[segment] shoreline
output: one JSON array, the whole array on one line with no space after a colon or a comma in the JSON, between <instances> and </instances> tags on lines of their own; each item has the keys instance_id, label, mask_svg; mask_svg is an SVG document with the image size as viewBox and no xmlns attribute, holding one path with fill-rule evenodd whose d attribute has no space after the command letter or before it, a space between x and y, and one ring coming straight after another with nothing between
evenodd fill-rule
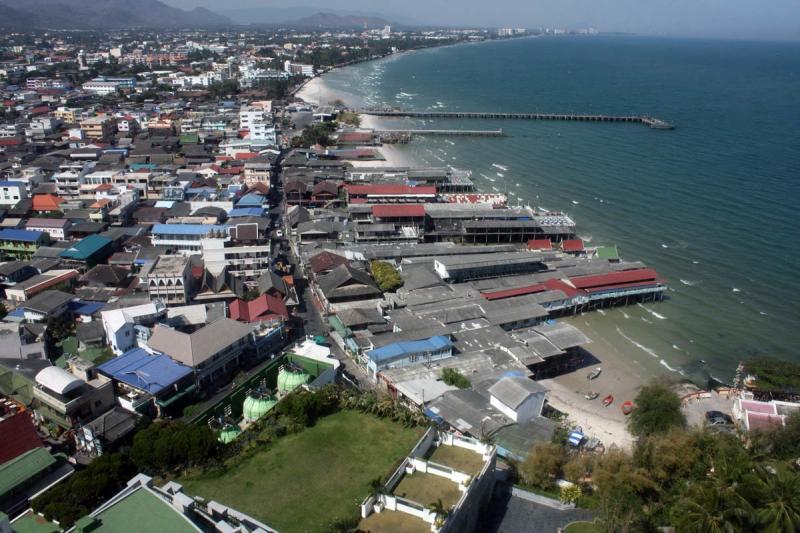
<instances>
[{"instance_id":1,"label":"shoreline","mask_svg":"<svg viewBox=\"0 0 800 533\"><path fill-rule=\"evenodd\" d=\"M580 426L588 436L599 438L607 447L613 445L625 449L631 449L635 441L627 429L627 418L620 410L622 402L634 399L640 387L654 380L665 381L676 384L687 381L686 377L671 370L645 346L647 340L641 343L623 339L624 335L616 328L617 334L604 323L611 317L600 320L590 320L584 315L564 319L579 328L592 342L585 348L599 361L582 369L551 379L540 380L548 390L548 404L566 414L573 427ZM357 95L336 91L329 86L322 75L308 81L296 96L319 106L339 98L352 108ZM430 166L427 161L412 157L411 151L399 145L383 145L377 148L384 157L385 161L356 162L356 166L367 167L393 166L410 167ZM380 129L380 118L362 114L360 127L366 129ZM601 376L590 382L586 380L586 374L598 366L603 369ZM603 407L600 400L608 394L614 395L614 402L608 407ZM590 390L600 393L599 398L589 401L583 397ZM615 321L614 325L621 326L623 322ZM477 43L456 43L461 44L481 44Z\"/></svg>"}]
</instances>

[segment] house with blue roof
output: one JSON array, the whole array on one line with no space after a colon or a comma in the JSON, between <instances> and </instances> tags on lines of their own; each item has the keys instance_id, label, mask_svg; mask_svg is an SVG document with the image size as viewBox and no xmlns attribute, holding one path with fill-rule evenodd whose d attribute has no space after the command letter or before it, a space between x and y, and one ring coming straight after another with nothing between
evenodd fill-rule
<instances>
[{"instance_id":1,"label":"house with blue roof","mask_svg":"<svg viewBox=\"0 0 800 533\"><path fill-rule=\"evenodd\" d=\"M262 208L266 205L267 201L266 197L259 193L251 192L241 197L236 203L236 208L257 207L262 207Z\"/></svg>"},{"instance_id":2,"label":"house with blue roof","mask_svg":"<svg viewBox=\"0 0 800 533\"><path fill-rule=\"evenodd\" d=\"M220 239L224 242L230 241L229 229L227 225L198 224L154 224L151 230L151 241L154 246L163 246L172 250L187 254L202 253L202 248L201 240L206 239Z\"/></svg>"},{"instance_id":3,"label":"house with blue roof","mask_svg":"<svg viewBox=\"0 0 800 533\"><path fill-rule=\"evenodd\" d=\"M100 365L97 370L101 377L113 381L118 402L126 410L160 417L184 399L190 399L196 388L193 369L161 353L151 353L141 348L134 348Z\"/></svg>"},{"instance_id":4,"label":"house with blue roof","mask_svg":"<svg viewBox=\"0 0 800 533\"><path fill-rule=\"evenodd\" d=\"M47 232L6 228L0 230L0 255L9 256L18 260L26 260L30 259L40 246L47 244L51 240Z\"/></svg>"},{"instance_id":5,"label":"house with blue roof","mask_svg":"<svg viewBox=\"0 0 800 533\"><path fill-rule=\"evenodd\" d=\"M233 209L232 209L227 213L230 218L242 217L246 217L250 216L259 217L263 216L265 209L261 207L238 207Z\"/></svg>"},{"instance_id":6,"label":"house with blue roof","mask_svg":"<svg viewBox=\"0 0 800 533\"><path fill-rule=\"evenodd\" d=\"M373 379L377 377L377 373L383 370L402 367L416 364L429 363L453 356L453 343L449 336L440 335L425 339L392 343L366 352L367 366Z\"/></svg>"}]
</instances>

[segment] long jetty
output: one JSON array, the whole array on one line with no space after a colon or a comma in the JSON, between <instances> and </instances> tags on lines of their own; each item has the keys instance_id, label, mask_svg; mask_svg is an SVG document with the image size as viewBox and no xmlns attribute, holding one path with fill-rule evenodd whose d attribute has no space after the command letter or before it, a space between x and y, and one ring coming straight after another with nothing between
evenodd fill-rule
<instances>
[{"instance_id":1,"label":"long jetty","mask_svg":"<svg viewBox=\"0 0 800 533\"><path fill-rule=\"evenodd\" d=\"M474 136L501 137L506 135L502 129L494 130L470 130L456 129L452 130L444 129L408 129L388 130L382 129L373 131L378 135L406 135L410 136L417 135L461 136Z\"/></svg>"},{"instance_id":2,"label":"long jetty","mask_svg":"<svg viewBox=\"0 0 800 533\"><path fill-rule=\"evenodd\" d=\"M661 119L643 115L604 115L580 114L530 113L482 112L434 111L414 111L365 109L356 111L361 114L384 117L435 118L444 118L454 119L458 118L471 119L503 119L559 121L608 122L622 122L642 124L654 129L674 129L674 126Z\"/></svg>"}]
</instances>

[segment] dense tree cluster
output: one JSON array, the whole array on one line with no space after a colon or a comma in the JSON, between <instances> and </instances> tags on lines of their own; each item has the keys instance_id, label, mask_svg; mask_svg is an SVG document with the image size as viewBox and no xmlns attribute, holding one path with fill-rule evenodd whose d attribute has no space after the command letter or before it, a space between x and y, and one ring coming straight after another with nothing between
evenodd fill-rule
<instances>
[{"instance_id":1,"label":"dense tree cluster","mask_svg":"<svg viewBox=\"0 0 800 533\"><path fill-rule=\"evenodd\" d=\"M395 268L390 263L383 261L372 261L370 265L370 269L373 277L378 285L378 288L383 292L394 292L403 285L403 279Z\"/></svg>"},{"instance_id":2,"label":"dense tree cluster","mask_svg":"<svg viewBox=\"0 0 800 533\"><path fill-rule=\"evenodd\" d=\"M598 515L597 528L606 532L655 531L658 527L671 526L682 532L800 531L800 412L790 416L785 426L766 432L751 433L745 441L741 435L711 428L687 430L683 419L675 416L673 402L659 385L644 387L636 400L636 409L645 411L637 425L640 436L631 454L613 447L601 455L577 451L560 442L539 444L517 469L521 483L540 489L554 491L556 479L566 479L578 485L587 497L581 502L595 507ZM666 420L657 420L659 412Z\"/></svg>"},{"instance_id":3,"label":"dense tree cluster","mask_svg":"<svg viewBox=\"0 0 800 533\"><path fill-rule=\"evenodd\" d=\"M292 147L303 147L308 148L317 144L324 146L328 146L332 144L330 136L336 129L336 125L331 122L325 122L321 123L315 123L310 125L305 128L300 136L297 136L292 139Z\"/></svg>"},{"instance_id":4,"label":"dense tree cluster","mask_svg":"<svg viewBox=\"0 0 800 533\"><path fill-rule=\"evenodd\" d=\"M193 426L178 422L152 423L135 435L132 448L116 453L106 454L94 460L87 468L76 473L46 492L31 501L31 506L35 511L41 513L48 519L58 521L62 527L68 528L78 519L92 511L120 490L135 473L161 474L179 468L207 464L220 456L221 447L212 431L207 426Z\"/></svg>"}]
</instances>

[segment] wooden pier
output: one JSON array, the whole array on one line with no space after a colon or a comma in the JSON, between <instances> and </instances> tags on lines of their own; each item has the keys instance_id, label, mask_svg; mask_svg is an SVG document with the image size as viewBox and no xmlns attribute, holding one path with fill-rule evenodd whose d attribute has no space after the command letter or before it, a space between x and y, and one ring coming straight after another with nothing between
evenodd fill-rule
<instances>
[{"instance_id":1,"label":"wooden pier","mask_svg":"<svg viewBox=\"0 0 800 533\"><path fill-rule=\"evenodd\" d=\"M606 122L616 122L639 123L654 129L675 129L672 125L663 120L649 116L637 115L608 115L574 114L530 113L482 112L432 111L376 110L372 109L356 110L361 114L384 117L434 118L453 119L463 118L468 119L505 119L528 120L561 121Z\"/></svg>"}]
</instances>

